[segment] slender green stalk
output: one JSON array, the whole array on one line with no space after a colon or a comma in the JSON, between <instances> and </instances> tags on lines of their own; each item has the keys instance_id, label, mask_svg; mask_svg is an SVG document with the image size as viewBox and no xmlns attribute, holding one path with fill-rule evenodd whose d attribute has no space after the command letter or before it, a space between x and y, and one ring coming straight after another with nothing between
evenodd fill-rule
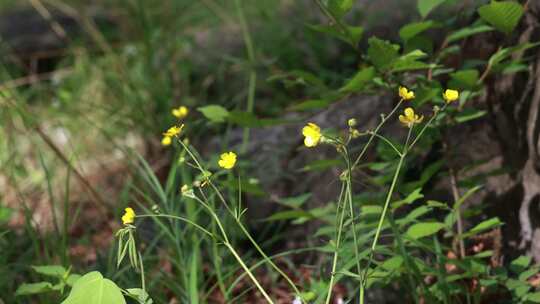
<instances>
[{"instance_id":1,"label":"slender green stalk","mask_svg":"<svg viewBox=\"0 0 540 304\"><path fill-rule=\"evenodd\" d=\"M361 271L360 261L359 246L357 239L356 232L357 232L355 222L352 193L352 189L351 162L346 149L345 153L347 165L347 174L346 179L347 177L346 184L347 182L346 193L348 202L350 209L350 214L352 229L354 247L355 257L358 275L360 275Z\"/></svg>"},{"instance_id":2,"label":"slender green stalk","mask_svg":"<svg viewBox=\"0 0 540 304\"><path fill-rule=\"evenodd\" d=\"M192 225L204 233L213 238L215 237L212 233L207 230L199 225L186 218L178 216L161 214L149 214L147 215L136 215L136 218L153 217L161 217L174 219L178 220L183 221L191 225Z\"/></svg>"},{"instance_id":3,"label":"slender green stalk","mask_svg":"<svg viewBox=\"0 0 540 304\"><path fill-rule=\"evenodd\" d=\"M412 126L409 130L407 138L403 152L402 152L395 172L392 181L391 185L388 191L384 205L377 227L376 231L370 250L370 254L367 267L365 269L361 278L360 304L364 304L365 287L367 280L367 275L373 259L374 254L382 228L388 209L393 193L395 187L405 158L407 154L408 148L407 146L411 136L412 130Z\"/></svg>"},{"instance_id":4,"label":"slender green stalk","mask_svg":"<svg viewBox=\"0 0 540 304\"><path fill-rule=\"evenodd\" d=\"M252 113L254 108L255 96L256 85L257 79L257 75L255 69L255 55L253 43L251 37L246 19L243 10L240 0L235 0L235 4L242 31L244 41L248 57L250 71L249 72L248 88L247 105L246 109L248 113ZM243 154L246 151L249 140L249 129L247 126L243 131L243 138L242 142L241 151Z\"/></svg>"},{"instance_id":5,"label":"slender green stalk","mask_svg":"<svg viewBox=\"0 0 540 304\"><path fill-rule=\"evenodd\" d=\"M340 194L338 202L338 212L341 207L341 213L339 216L339 221L336 240L334 254L332 263L331 274L327 295L325 303L328 304L330 303L333 286L336 273L338 257L339 255L339 249L341 240L341 236L343 228L343 224L345 215L344 197L343 199L345 188L345 184L342 184L342 188Z\"/></svg>"}]
</instances>

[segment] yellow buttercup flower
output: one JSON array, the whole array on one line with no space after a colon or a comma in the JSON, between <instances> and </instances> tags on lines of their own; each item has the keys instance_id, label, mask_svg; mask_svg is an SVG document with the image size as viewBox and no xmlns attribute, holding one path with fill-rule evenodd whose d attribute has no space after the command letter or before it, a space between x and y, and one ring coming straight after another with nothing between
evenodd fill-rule
<instances>
[{"instance_id":1,"label":"yellow buttercup flower","mask_svg":"<svg viewBox=\"0 0 540 304\"><path fill-rule=\"evenodd\" d=\"M171 127L164 133L162 134L166 137L174 137L180 134L183 128L184 128L184 124L183 124L179 126L175 126Z\"/></svg>"},{"instance_id":2,"label":"yellow buttercup flower","mask_svg":"<svg viewBox=\"0 0 540 304\"><path fill-rule=\"evenodd\" d=\"M412 90L408 90L406 87L400 86L399 89L399 95L403 100L407 100L414 99L415 97L415 95L413 91Z\"/></svg>"},{"instance_id":3,"label":"yellow buttercup flower","mask_svg":"<svg viewBox=\"0 0 540 304\"><path fill-rule=\"evenodd\" d=\"M409 107L404 110L404 115L400 115L399 117L399 121L404 125L410 128L411 127L415 124L423 122L422 121L424 116L420 116L416 114L412 108Z\"/></svg>"},{"instance_id":4,"label":"yellow buttercup flower","mask_svg":"<svg viewBox=\"0 0 540 304\"><path fill-rule=\"evenodd\" d=\"M161 143L163 146L167 146L171 144L172 142L172 138L169 136L164 136L161 141Z\"/></svg>"},{"instance_id":5,"label":"yellow buttercup flower","mask_svg":"<svg viewBox=\"0 0 540 304\"><path fill-rule=\"evenodd\" d=\"M125 208L125 212L123 216L122 217L122 221L124 225L132 224L136 215L133 209L129 207L127 208Z\"/></svg>"},{"instance_id":6,"label":"yellow buttercup flower","mask_svg":"<svg viewBox=\"0 0 540 304\"><path fill-rule=\"evenodd\" d=\"M188 108L184 106L181 106L172 110L172 115L180 119L181 119L185 118L188 114L189 112Z\"/></svg>"},{"instance_id":7,"label":"yellow buttercup flower","mask_svg":"<svg viewBox=\"0 0 540 304\"><path fill-rule=\"evenodd\" d=\"M237 157L237 155L233 152L228 152L221 154L218 164L219 166L225 169L232 169L235 165Z\"/></svg>"},{"instance_id":8,"label":"yellow buttercup flower","mask_svg":"<svg viewBox=\"0 0 540 304\"><path fill-rule=\"evenodd\" d=\"M459 92L456 90L448 89L443 93L443 97L447 104L458 99L459 97Z\"/></svg>"},{"instance_id":9,"label":"yellow buttercup flower","mask_svg":"<svg viewBox=\"0 0 540 304\"><path fill-rule=\"evenodd\" d=\"M320 142L322 135L320 130L321 130L319 126L313 123L309 123L302 129L302 133L305 138L304 143L306 147L314 147Z\"/></svg>"}]
</instances>

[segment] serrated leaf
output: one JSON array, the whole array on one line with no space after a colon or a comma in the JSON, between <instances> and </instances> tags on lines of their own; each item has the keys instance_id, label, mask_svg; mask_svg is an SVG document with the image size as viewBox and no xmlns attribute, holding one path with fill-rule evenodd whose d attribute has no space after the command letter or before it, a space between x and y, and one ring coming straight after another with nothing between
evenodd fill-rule
<instances>
[{"instance_id":1,"label":"serrated leaf","mask_svg":"<svg viewBox=\"0 0 540 304\"><path fill-rule=\"evenodd\" d=\"M229 116L229 112L226 109L219 105L207 105L209 106L200 107L196 109L203 114L206 118L213 122L220 123L225 122L226 118Z\"/></svg>"},{"instance_id":2,"label":"serrated leaf","mask_svg":"<svg viewBox=\"0 0 540 304\"><path fill-rule=\"evenodd\" d=\"M483 25L477 25L464 28L450 34L447 38L447 42L450 43L460 40L465 38L479 33L488 32L493 30L493 27L486 25L481 24Z\"/></svg>"},{"instance_id":3,"label":"serrated leaf","mask_svg":"<svg viewBox=\"0 0 540 304\"><path fill-rule=\"evenodd\" d=\"M126 302L119 287L113 282L105 278L99 272L95 271L87 274L78 279L66 300L63 301L62 304L112 304L110 303L119 304L126 304Z\"/></svg>"},{"instance_id":4,"label":"serrated leaf","mask_svg":"<svg viewBox=\"0 0 540 304\"><path fill-rule=\"evenodd\" d=\"M358 72L349 80L347 82L340 90L342 92L357 92L362 91L371 80L372 80L375 75L375 69L372 67L362 69Z\"/></svg>"},{"instance_id":5,"label":"serrated leaf","mask_svg":"<svg viewBox=\"0 0 540 304\"><path fill-rule=\"evenodd\" d=\"M438 6L446 1L447 0L418 0L417 5L418 11L423 18L424 18L434 9Z\"/></svg>"},{"instance_id":6,"label":"serrated leaf","mask_svg":"<svg viewBox=\"0 0 540 304\"><path fill-rule=\"evenodd\" d=\"M408 41L408 40L429 29L437 25L436 22L430 20L428 21L410 23L404 26L400 29L399 34L400 38L404 41Z\"/></svg>"},{"instance_id":7,"label":"serrated leaf","mask_svg":"<svg viewBox=\"0 0 540 304\"><path fill-rule=\"evenodd\" d=\"M523 7L518 2L512 1L502 1L500 2L494 1L478 8L478 13L482 19L500 31L507 34L513 31L516 26L521 18L523 14Z\"/></svg>"},{"instance_id":8,"label":"serrated leaf","mask_svg":"<svg viewBox=\"0 0 540 304\"><path fill-rule=\"evenodd\" d=\"M505 48L501 49L491 56L488 62L488 63L491 67L495 66L510 56L512 53L517 52L524 51L531 48L538 46L540 43L536 42L537 43L524 43L513 47Z\"/></svg>"},{"instance_id":9,"label":"serrated leaf","mask_svg":"<svg viewBox=\"0 0 540 304\"><path fill-rule=\"evenodd\" d=\"M407 236L414 239L417 239L435 234L443 228L445 227L445 224L438 222L420 222L422 223L417 223L409 227L406 233Z\"/></svg>"},{"instance_id":10,"label":"serrated leaf","mask_svg":"<svg viewBox=\"0 0 540 304\"><path fill-rule=\"evenodd\" d=\"M67 272L65 268L61 266L55 265L47 265L43 266L32 266L33 270L38 273L48 276L59 278L62 278L65 274Z\"/></svg>"},{"instance_id":11,"label":"serrated leaf","mask_svg":"<svg viewBox=\"0 0 540 304\"><path fill-rule=\"evenodd\" d=\"M382 40L376 37L371 37L368 41L369 47L367 53L370 60L378 69L383 70L391 66L398 57L399 46L384 40Z\"/></svg>"},{"instance_id":12,"label":"serrated leaf","mask_svg":"<svg viewBox=\"0 0 540 304\"><path fill-rule=\"evenodd\" d=\"M51 291L53 287L51 283L47 282L38 282L40 283L23 284L19 286L15 293L16 296L27 295L37 294Z\"/></svg>"}]
</instances>

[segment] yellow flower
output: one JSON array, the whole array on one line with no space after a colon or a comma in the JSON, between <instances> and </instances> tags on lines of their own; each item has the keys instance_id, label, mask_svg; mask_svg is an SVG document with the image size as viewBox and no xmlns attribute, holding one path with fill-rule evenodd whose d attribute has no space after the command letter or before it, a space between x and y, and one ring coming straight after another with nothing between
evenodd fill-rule
<instances>
[{"instance_id":1,"label":"yellow flower","mask_svg":"<svg viewBox=\"0 0 540 304\"><path fill-rule=\"evenodd\" d=\"M302 129L302 133L305 138L304 143L306 147L314 147L320 142L322 135L320 131L320 127L313 123L309 123Z\"/></svg>"},{"instance_id":2,"label":"yellow flower","mask_svg":"<svg viewBox=\"0 0 540 304\"><path fill-rule=\"evenodd\" d=\"M413 91L409 91L406 87L400 86L399 89L399 96L404 100L409 100L415 98L415 95Z\"/></svg>"},{"instance_id":3,"label":"yellow flower","mask_svg":"<svg viewBox=\"0 0 540 304\"><path fill-rule=\"evenodd\" d=\"M418 116L414 111L412 108L409 107L404 110L404 115L400 115L399 117L399 121L404 125L410 128L411 127L415 124L420 123L422 122L423 118L423 116Z\"/></svg>"},{"instance_id":4,"label":"yellow flower","mask_svg":"<svg viewBox=\"0 0 540 304\"><path fill-rule=\"evenodd\" d=\"M181 106L172 110L172 115L180 119L181 119L185 118L188 114L189 112L188 108L184 106Z\"/></svg>"},{"instance_id":5,"label":"yellow flower","mask_svg":"<svg viewBox=\"0 0 540 304\"><path fill-rule=\"evenodd\" d=\"M169 136L164 136L162 139L161 143L163 146L167 146L171 144L172 142L172 138Z\"/></svg>"},{"instance_id":6,"label":"yellow flower","mask_svg":"<svg viewBox=\"0 0 540 304\"><path fill-rule=\"evenodd\" d=\"M456 90L448 89L443 93L443 97L447 104L458 99L459 97L459 92Z\"/></svg>"},{"instance_id":7,"label":"yellow flower","mask_svg":"<svg viewBox=\"0 0 540 304\"><path fill-rule=\"evenodd\" d=\"M174 126L170 127L165 133L162 134L166 137L174 137L180 134L183 128L184 128L184 124L183 124L179 126Z\"/></svg>"},{"instance_id":8,"label":"yellow flower","mask_svg":"<svg viewBox=\"0 0 540 304\"><path fill-rule=\"evenodd\" d=\"M237 156L234 152L228 152L221 154L218 164L219 166L225 169L232 169L234 166L236 162Z\"/></svg>"},{"instance_id":9,"label":"yellow flower","mask_svg":"<svg viewBox=\"0 0 540 304\"><path fill-rule=\"evenodd\" d=\"M133 209L129 207L127 208L125 208L125 212L123 216L122 217L122 221L124 225L132 224L136 215Z\"/></svg>"}]
</instances>

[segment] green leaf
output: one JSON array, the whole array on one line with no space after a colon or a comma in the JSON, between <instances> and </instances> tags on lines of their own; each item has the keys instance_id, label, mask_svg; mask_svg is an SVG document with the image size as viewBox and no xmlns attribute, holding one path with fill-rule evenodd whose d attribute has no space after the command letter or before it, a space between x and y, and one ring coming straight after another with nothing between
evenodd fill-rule
<instances>
[{"instance_id":1,"label":"green leaf","mask_svg":"<svg viewBox=\"0 0 540 304\"><path fill-rule=\"evenodd\" d=\"M484 221L480 223L465 233L463 237L469 237L477 234L486 230L493 229L493 228L501 226L503 223L499 220L500 219L496 217Z\"/></svg>"},{"instance_id":2,"label":"green leaf","mask_svg":"<svg viewBox=\"0 0 540 304\"><path fill-rule=\"evenodd\" d=\"M451 34L447 37L447 42L450 43L454 42L473 35L480 33L491 31L493 30L493 27L481 24L482 25L477 25L464 28L457 31Z\"/></svg>"},{"instance_id":3,"label":"green leaf","mask_svg":"<svg viewBox=\"0 0 540 304\"><path fill-rule=\"evenodd\" d=\"M206 118L213 122L220 123L225 122L225 119L229 116L229 112L224 108L222 106L216 105L207 105L209 106L200 107L196 109L201 112Z\"/></svg>"},{"instance_id":4,"label":"green leaf","mask_svg":"<svg viewBox=\"0 0 540 304\"><path fill-rule=\"evenodd\" d=\"M397 269L398 268L402 265L404 260L403 257L399 256L395 256L387 260L382 264L381 263L381 267L388 271L392 271Z\"/></svg>"},{"instance_id":5,"label":"green leaf","mask_svg":"<svg viewBox=\"0 0 540 304\"><path fill-rule=\"evenodd\" d=\"M482 19L493 26L498 30L502 32L507 34L513 31L516 26L520 20L523 14L523 9L522 5L517 2L513 1L502 1L500 2L494 1L489 4L484 5L478 8L478 13Z\"/></svg>"},{"instance_id":6,"label":"green leaf","mask_svg":"<svg viewBox=\"0 0 540 304\"><path fill-rule=\"evenodd\" d=\"M78 279L80 279L82 276L78 274L70 274L66 280L67 285L72 286L70 287L74 286L74 285Z\"/></svg>"},{"instance_id":7,"label":"green leaf","mask_svg":"<svg viewBox=\"0 0 540 304\"><path fill-rule=\"evenodd\" d=\"M417 5L418 11L422 17L423 18L424 18L434 9L441 4L447 0L418 0Z\"/></svg>"},{"instance_id":8,"label":"green leaf","mask_svg":"<svg viewBox=\"0 0 540 304\"><path fill-rule=\"evenodd\" d=\"M63 278L67 271L64 267L55 265L48 265L44 266L32 266L33 270L38 273L48 276L59 278Z\"/></svg>"},{"instance_id":9,"label":"green leaf","mask_svg":"<svg viewBox=\"0 0 540 304\"><path fill-rule=\"evenodd\" d=\"M286 220L302 218L313 218L312 214L308 212L301 210L288 210L286 211L276 212L266 219L268 221Z\"/></svg>"},{"instance_id":10,"label":"green leaf","mask_svg":"<svg viewBox=\"0 0 540 304\"><path fill-rule=\"evenodd\" d=\"M342 92L358 92L363 90L366 86L373 78L375 75L375 70L372 66L367 68L364 68L357 72L355 76L349 80L347 82L340 90Z\"/></svg>"},{"instance_id":11,"label":"green leaf","mask_svg":"<svg viewBox=\"0 0 540 304\"><path fill-rule=\"evenodd\" d=\"M402 27L399 32L399 35L403 41L407 41L412 38L425 31L437 25L437 23L433 21L429 20L431 21L426 21L420 22L410 23Z\"/></svg>"},{"instance_id":12,"label":"green leaf","mask_svg":"<svg viewBox=\"0 0 540 304\"><path fill-rule=\"evenodd\" d=\"M304 167L300 170L303 172L308 171L320 171L325 170L331 167L337 166L342 164L342 161L339 159L325 159L321 160L317 160L309 163Z\"/></svg>"},{"instance_id":13,"label":"green leaf","mask_svg":"<svg viewBox=\"0 0 540 304\"><path fill-rule=\"evenodd\" d=\"M466 109L459 113L455 118L456 122L460 123L464 123L473 120L480 118L486 115L488 111L483 110L479 110L470 108L471 109Z\"/></svg>"},{"instance_id":14,"label":"green leaf","mask_svg":"<svg viewBox=\"0 0 540 304\"><path fill-rule=\"evenodd\" d=\"M153 304L153 300L150 297L146 291L140 288L131 288L126 290L129 296L133 297L133 298L138 300L139 303L149 304Z\"/></svg>"},{"instance_id":15,"label":"green leaf","mask_svg":"<svg viewBox=\"0 0 540 304\"><path fill-rule=\"evenodd\" d=\"M335 24L330 25L306 25L311 29L318 32L329 35L333 37L341 40L349 44L355 48L362 37L364 32L364 28L357 26L345 26L346 32L342 28Z\"/></svg>"},{"instance_id":16,"label":"green leaf","mask_svg":"<svg viewBox=\"0 0 540 304\"><path fill-rule=\"evenodd\" d=\"M374 64L377 69L383 70L391 66L398 57L399 46L384 40L382 40L376 37L373 37L368 40L369 47L367 53L369 60Z\"/></svg>"},{"instance_id":17,"label":"green leaf","mask_svg":"<svg viewBox=\"0 0 540 304\"><path fill-rule=\"evenodd\" d=\"M475 69L465 69L467 70L462 70L454 72L455 73L450 74L451 79L448 84L448 87L461 91L466 90L473 90L477 85L479 77L479 72Z\"/></svg>"},{"instance_id":18,"label":"green leaf","mask_svg":"<svg viewBox=\"0 0 540 304\"><path fill-rule=\"evenodd\" d=\"M7 207L1 206L0 207L0 223L5 222L6 222L10 219L12 214L13 214L13 210Z\"/></svg>"},{"instance_id":19,"label":"green leaf","mask_svg":"<svg viewBox=\"0 0 540 304\"><path fill-rule=\"evenodd\" d=\"M347 13L348 13L353 6L354 2L354 0L327 0L326 4L328 9L329 9L332 14L339 19L340 19Z\"/></svg>"},{"instance_id":20,"label":"green leaf","mask_svg":"<svg viewBox=\"0 0 540 304\"><path fill-rule=\"evenodd\" d=\"M305 193L300 195L292 197L278 199L279 203L289 207L295 208L299 208L300 207L312 196L312 193Z\"/></svg>"},{"instance_id":21,"label":"green leaf","mask_svg":"<svg viewBox=\"0 0 540 304\"><path fill-rule=\"evenodd\" d=\"M495 66L510 56L512 53L517 52L524 51L526 50L537 46L540 45L540 41L535 43L525 43L512 47L508 48L504 48L498 51L490 57L489 62L488 60L488 65L493 66L491 67Z\"/></svg>"},{"instance_id":22,"label":"green leaf","mask_svg":"<svg viewBox=\"0 0 540 304\"><path fill-rule=\"evenodd\" d=\"M67 299L62 302L62 304L126 304L126 302L119 287L113 282L104 278L99 272L95 271L84 275L84 276L77 280Z\"/></svg>"},{"instance_id":23,"label":"green leaf","mask_svg":"<svg viewBox=\"0 0 540 304\"><path fill-rule=\"evenodd\" d=\"M409 227L406 233L407 236L414 239L417 239L435 234L443 228L445 227L445 224L438 222L420 222L422 223L417 223Z\"/></svg>"},{"instance_id":24,"label":"green leaf","mask_svg":"<svg viewBox=\"0 0 540 304\"><path fill-rule=\"evenodd\" d=\"M536 303L540 303L540 292L535 292L533 293L527 294L524 299L530 302Z\"/></svg>"},{"instance_id":25,"label":"green leaf","mask_svg":"<svg viewBox=\"0 0 540 304\"><path fill-rule=\"evenodd\" d=\"M330 101L322 99L309 99L311 100L306 100L297 104L291 106L289 110L298 111L305 111L322 109L327 107L330 103Z\"/></svg>"},{"instance_id":26,"label":"green leaf","mask_svg":"<svg viewBox=\"0 0 540 304\"><path fill-rule=\"evenodd\" d=\"M533 259L529 256L520 256L512 261L509 267L510 270L516 274L520 274L522 272L527 269L527 268L530 264L532 260Z\"/></svg>"},{"instance_id":27,"label":"green leaf","mask_svg":"<svg viewBox=\"0 0 540 304\"><path fill-rule=\"evenodd\" d=\"M52 284L48 282L38 282L40 283L23 284L19 286L15 293L16 296L38 294L48 292L52 290Z\"/></svg>"}]
</instances>

